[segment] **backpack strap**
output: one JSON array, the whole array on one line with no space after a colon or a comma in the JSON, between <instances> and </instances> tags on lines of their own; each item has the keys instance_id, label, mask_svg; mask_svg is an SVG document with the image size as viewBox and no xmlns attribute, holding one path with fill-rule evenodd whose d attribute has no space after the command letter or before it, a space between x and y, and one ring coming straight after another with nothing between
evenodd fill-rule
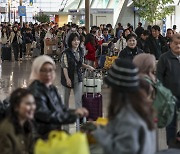
<instances>
[{"instance_id":1,"label":"backpack strap","mask_svg":"<svg viewBox=\"0 0 180 154\"><path fill-rule=\"evenodd\" d=\"M146 75L143 79L149 83L154 87L155 87L155 83L148 77Z\"/></svg>"}]
</instances>

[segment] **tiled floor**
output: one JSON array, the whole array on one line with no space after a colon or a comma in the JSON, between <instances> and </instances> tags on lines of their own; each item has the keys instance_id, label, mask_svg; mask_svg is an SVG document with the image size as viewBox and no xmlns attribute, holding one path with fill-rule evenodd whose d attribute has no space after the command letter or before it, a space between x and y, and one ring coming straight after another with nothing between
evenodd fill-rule
<instances>
[{"instance_id":1,"label":"tiled floor","mask_svg":"<svg viewBox=\"0 0 180 154\"><path fill-rule=\"evenodd\" d=\"M0 100L2 100L8 96L11 92L13 90L18 87L24 87L28 86L28 81L31 69L32 61L30 60L25 60L27 61L19 62L12 62L4 61L2 64L2 72L0 75L1 80L0 81ZM103 113L105 117L107 114L106 108L107 108L109 100L109 92L110 90L108 88L104 87L102 92L103 98ZM166 142L165 136L165 132L164 130L160 130L158 131L159 145L159 149L165 149L166 147L165 141ZM56 73L57 71L57 76L55 81L55 85L56 85L60 93L61 93L60 76L60 70L59 63L57 63L57 68ZM73 96L72 94L70 100L70 105L72 108L74 107Z\"/></svg>"}]
</instances>

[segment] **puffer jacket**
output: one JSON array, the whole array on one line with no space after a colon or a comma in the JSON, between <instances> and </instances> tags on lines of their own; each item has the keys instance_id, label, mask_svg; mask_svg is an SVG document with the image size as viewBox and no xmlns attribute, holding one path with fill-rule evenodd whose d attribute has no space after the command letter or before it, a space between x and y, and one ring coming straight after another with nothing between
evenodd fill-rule
<instances>
[{"instance_id":1,"label":"puffer jacket","mask_svg":"<svg viewBox=\"0 0 180 154\"><path fill-rule=\"evenodd\" d=\"M35 121L37 129L38 134L43 138L46 138L48 133L52 130L60 130L62 124L68 124L73 123L75 122L77 117L76 116L74 110L68 110L63 104L60 96L55 86L51 85L49 88L39 81L35 80L29 87L29 89L33 94L35 98L37 107L35 114Z\"/></svg>"}]
</instances>

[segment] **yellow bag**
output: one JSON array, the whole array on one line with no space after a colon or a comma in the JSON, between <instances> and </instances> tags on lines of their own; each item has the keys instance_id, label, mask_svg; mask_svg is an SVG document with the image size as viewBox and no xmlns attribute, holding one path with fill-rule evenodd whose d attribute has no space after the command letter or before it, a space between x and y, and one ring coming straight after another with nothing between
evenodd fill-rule
<instances>
[{"instance_id":1,"label":"yellow bag","mask_svg":"<svg viewBox=\"0 0 180 154\"><path fill-rule=\"evenodd\" d=\"M108 120L109 119L100 117L96 120L96 124L106 126L108 124Z\"/></svg>"},{"instance_id":2,"label":"yellow bag","mask_svg":"<svg viewBox=\"0 0 180 154\"><path fill-rule=\"evenodd\" d=\"M107 118L99 117L98 118L95 122L95 124L105 126L108 124L108 119ZM87 138L89 145L97 144L96 140L92 134L87 132L86 131L87 137ZM84 132L83 130L82 132Z\"/></svg>"},{"instance_id":3,"label":"yellow bag","mask_svg":"<svg viewBox=\"0 0 180 154\"><path fill-rule=\"evenodd\" d=\"M105 69L109 69L117 58L118 58L118 56L114 56L110 57L111 56L106 56L106 58L104 66Z\"/></svg>"},{"instance_id":4,"label":"yellow bag","mask_svg":"<svg viewBox=\"0 0 180 154\"><path fill-rule=\"evenodd\" d=\"M86 135L82 133L76 133L72 135L67 135L65 132L61 131L52 131L49 135L48 141L45 141L41 139L38 140L35 146L34 153L35 154L90 154L87 140Z\"/></svg>"}]
</instances>

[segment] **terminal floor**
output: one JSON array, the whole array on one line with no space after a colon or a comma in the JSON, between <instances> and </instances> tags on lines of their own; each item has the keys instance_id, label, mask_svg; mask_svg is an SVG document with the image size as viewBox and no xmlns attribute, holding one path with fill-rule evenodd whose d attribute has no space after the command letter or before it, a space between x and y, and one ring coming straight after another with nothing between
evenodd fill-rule
<instances>
[{"instance_id":1,"label":"terminal floor","mask_svg":"<svg viewBox=\"0 0 180 154\"><path fill-rule=\"evenodd\" d=\"M0 75L1 80L0 81L0 99L2 100L6 98L12 91L13 90L19 87L27 87L28 85L28 81L31 69L32 63L32 61L30 60L25 60L21 62L12 62L4 61L2 64L2 71ZM102 91L103 101L103 116L106 116L107 114L107 109L109 101L109 97L110 89L104 86ZM158 141L159 149L166 149L166 143L165 130L163 129L159 129L158 132ZM60 93L61 93L60 76L60 68L59 63L56 63L57 67L56 72L57 74L56 79L54 84L56 85ZM71 92L70 103L71 108L74 108L73 95Z\"/></svg>"}]
</instances>

